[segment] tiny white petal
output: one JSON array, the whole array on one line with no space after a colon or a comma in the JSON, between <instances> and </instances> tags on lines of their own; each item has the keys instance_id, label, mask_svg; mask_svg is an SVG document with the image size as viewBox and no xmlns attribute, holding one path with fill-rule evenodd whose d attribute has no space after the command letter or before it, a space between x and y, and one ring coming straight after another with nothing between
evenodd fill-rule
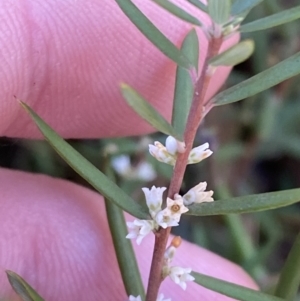
<instances>
[{"instance_id":1,"label":"tiny white petal","mask_svg":"<svg viewBox=\"0 0 300 301\"><path fill-rule=\"evenodd\" d=\"M177 141L174 137L170 136L168 136L166 140L166 141L165 145L167 150L170 154L175 155L177 152Z\"/></svg>"},{"instance_id":2,"label":"tiny white petal","mask_svg":"<svg viewBox=\"0 0 300 301\"><path fill-rule=\"evenodd\" d=\"M193 281L195 278L192 276L190 274L192 270L190 268L172 267L169 270L169 274L170 278L184 290L186 289L186 282L189 281Z\"/></svg>"},{"instance_id":3,"label":"tiny white petal","mask_svg":"<svg viewBox=\"0 0 300 301\"><path fill-rule=\"evenodd\" d=\"M145 195L147 205L149 209L151 215L153 219L157 213L161 210L162 201L163 193L166 189L166 187L158 187L152 186L151 190L147 188L142 188L143 191Z\"/></svg>"},{"instance_id":4,"label":"tiny white petal","mask_svg":"<svg viewBox=\"0 0 300 301\"><path fill-rule=\"evenodd\" d=\"M169 198L167 198L167 209L170 211L173 218L175 220L179 223L181 215L189 210L188 208L184 206L183 199L182 197L177 194L175 197L175 200L173 200Z\"/></svg>"},{"instance_id":5,"label":"tiny white petal","mask_svg":"<svg viewBox=\"0 0 300 301\"><path fill-rule=\"evenodd\" d=\"M176 159L176 155L174 155L170 154L165 146L160 143L161 142L156 141L155 143L154 141L154 145L149 144L149 153L155 158L159 161L162 162L167 163L165 164L175 165Z\"/></svg>"},{"instance_id":6,"label":"tiny white petal","mask_svg":"<svg viewBox=\"0 0 300 301\"><path fill-rule=\"evenodd\" d=\"M209 149L209 145L208 143L204 143L204 144L192 149L189 155L188 160L188 164L192 164L197 163L210 156L213 152Z\"/></svg>"},{"instance_id":7,"label":"tiny white petal","mask_svg":"<svg viewBox=\"0 0 300 301\"><path fill-rule=\"evenodd\" d=\"M185 205L190 205L193 203L197 203L210 202L214 201L213 197L212 199L213 191L205 191L207 184L206 182L200 182L200 183L188 191L183 197L183 201Z\"/></svg>"},{"instance_id":8,"label":"tiny white petal","mask_svg":"<svg viewBox=\"0 0 300 301\"><path fill-rule=\"evenodd\" d=\"M178 226L179 225L177 221L176 221L172 215L172 214L168 208L165 208L165 209L157 213L155 217L155 220L158 225L165 229L168 227Z\"/></svg>"},{"instance_id":9,"label":"tiny white petal","mask_svg":"<svg viewBox=\"0 0 300 301\"><path fill-rule=\"evenodd\" d=\"M155 226L154 221L150 220L139 220L137 219L132 222L128 222L126 223L130 231L129 232L126 237L128 239L136 239L137 244L140 245L140 244L145 236L149 234L150 232L154 230Z\"/></svg>"}]
</instances>

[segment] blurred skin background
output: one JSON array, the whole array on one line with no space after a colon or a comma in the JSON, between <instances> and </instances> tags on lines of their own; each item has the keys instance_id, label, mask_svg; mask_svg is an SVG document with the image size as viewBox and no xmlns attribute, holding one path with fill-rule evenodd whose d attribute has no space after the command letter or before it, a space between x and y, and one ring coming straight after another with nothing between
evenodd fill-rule
<instances>
[{"instance_id":1,"label":"blurred skin background","mask_svg":"<svg viewBox=\"0 0 300 301\"><path fill-rule=\"evenodd\" d=\"M208 141L215 155L198 165L188 167L182 188L182 194L201 181L209 182L208 188L215 191L215 200L229 197L295 188L300 187L300 89L298 76L253 97L234 104L215 108L208 114L198 133L195 146ZM300 229L300 205L296 204L285 208L254 214L248 214L240 216L194 217L184 216L180 228L174 228L175 233L243 266L255 280L266 289L271 289L288 253L296 235ZM145 180L125 172L118 175L118 183L127 192L139 200L144 200L139 187L157 185L167 187L173 168L156 163L147 152L148 144L155 140L164 141L165 137L159 134L154 134L144 137L92 140L70 140L69 142L100 169L108 152L113 160L121 154L128 155L133 169L143 162L149 162L153 168L154 176ZM254 55L247 61L235 68L226 83L225 88L235 84L273 65L300 50L300 23L297 21L272 29L244 35L255 40L256 49ZM51 148L46 142L17 139L0 138L0 166L15 169L45 174L70 180L79 184L88 186ZM296 0L285 1L265 0L264 3L255 8L247 18L248 21L262 17L299 4Z\"/></svg>"}]
</instances>

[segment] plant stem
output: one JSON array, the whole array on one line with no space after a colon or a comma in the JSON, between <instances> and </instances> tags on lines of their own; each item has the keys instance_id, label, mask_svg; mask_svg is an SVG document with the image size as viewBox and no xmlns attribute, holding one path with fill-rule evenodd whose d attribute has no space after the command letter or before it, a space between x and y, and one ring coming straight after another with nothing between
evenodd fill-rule
<instances>
[{"instance_id":1,"label":"plant stem","mask_svg":"<svg viewBox=\"0 0 300 301\"><path fill-rule=\"evenodd\" d=\"M222 38L212 38L209 42L205 60L201 74L195 84L195 86L193 98L184 135L184 140L186 144L186 150L183 154L178 154L171 181L168 192L168 197L173 198L175 194L179 192L183 179L189 154L193 146L194 139L198 128L201 122L203 113L203 106L205 97L212 75L213 74L208 73L209 63L209 59L218 54L220 48L222 43ZM164 254L171 229L170 227L166 229L160 228L155 234L155 242L149 278L146 301L156 301L160 285L163 279L161 274L163 263Z\"/></svg>"}]
</instances>

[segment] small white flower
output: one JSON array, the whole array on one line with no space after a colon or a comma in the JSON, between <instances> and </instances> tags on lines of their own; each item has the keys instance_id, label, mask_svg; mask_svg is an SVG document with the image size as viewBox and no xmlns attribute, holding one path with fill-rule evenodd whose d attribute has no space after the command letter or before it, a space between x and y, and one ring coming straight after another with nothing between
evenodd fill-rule
<instances>
[{"instance_id":1,"label":"small white flower","mask_svg":"<svg viewBox=\"0 0 300 301\"><path fill-rule=\"evenodd\" d=\"M141 242L145 236L151 232L155 228L155 224L154 221L150 220L141 220L137 219L132 222L128 222L126 223L130 231L126 237L128 239L136 239L137 244L140 245Z\"/></svg>"},{"instance_id":2,"label":"small white flower","mask_svg":"<svg viewBox=\"0 0 300 301\"><path fill-rule=\"evenodd\" d=\"M173 155L169 153L164 145L157 141L155 141L153 146L150 143L149 147L149 151L151 155L159 161L168 164L173 165L171 166L175 165L176 160L176 156Z\"/></svg>"},{"instance_id":3,"label":"small white flower","mask_svg":"<svg viewBox=\"0 0 300 301\"><path fill-rule=\"evenodd\" d=\"M184 290L185 290L187 285L186 282L189 281L193 281L195 278L189 274L193 271L189 268L174 267L170 267L169 272L169 274L170 278Z\"/></svg>"},{"instance_id":4,"label":"small white flower","mask_svg":"<svg viewBox=\"0 0 300 301\"><path fill-rule=\"evenodd\" d=\"M166 208L163 210L158 212L156 216L155 217L155 222L160 226L165 229L168 227L178 226L179 225L177 221L174 218L171 211L167 208Z\"/></svg>"},{"instance_id":5,"label":"small white flower","mask_svg":"<svg viewBox=\"0 0 300 301\"><path fill-rule=\"evenodd\" d=\"M188 160L188 164L192 164L197 163L210 156L213 152L209 149L209 145L208 143L204 143L204 144L192 149L189 155Z\"/></svg>"},{"instance_id":6,"label":"small white flower","mask_svg":"<svg viewBox=\"0 0 300 301\"><path fill-rule=\"evenodd\" d=\"M160 294L157 299L156 301L171 301L170 297L169 299L164 299L164 295L162 294Z\"/></svg>"},{"instance_id":7,"label":"small white flower","mask_svg":"<svg viewBox=\"0 0 300 301\"><path fill-rule=\"evenodd\" d=\"M166 189L166 187L158 187L152 186L151 190L150 190L147 188L142 188L143 191L145 195L147 205L150 213L151 215L153 219L156 215L161 209L162 203L162 199L163 193Z\"/></svg>"},{"instance_id":8,"label":"small white flower","mask_svg":"<svg viewBox=\"0 0 300 301\"><path fill-rule=\"evenodd\" d=\"M129 301L142 301L142 300L140 296L135 297L131 295L129 297Z\"/></svg>"},{"instance_id":9,"label":"small white flower","mask_svg":"<svg viewBox=\"0 0 300 301\"><path fill-rule=\"evenodd\" d=\"M177 140L173 137L172 136L168 136L165 143L168 153L172 155L176 155L178 153L184 153L185 149L185 143Z\"/></svg>"},{"instance_id":10,"label":"small white flower","mask_svg":"<svg viewBox=\"0 0 300 301\"><path fill-rule=\"evenodd\" d=\"M181 215L189 210L188 208L184 206L183 199L180 195L176 194L175 196L175 200L173 200L169 198L167 198L167 209L170 211L173 218L176 222L179 222L180 220Z\"/></svg>"},{"instance_id":11,"label":"small white flower","mask_svg":"<svg viewBox=\"0 0 300 301\"><path fill-rule=\"evenodd\" d=\"M206 182L200 182L200 183L188 191L183 197L183 203L186 205L190 205L193 203L213 202L214 200L212 197L212 196L214 192L212 191L205 191L207 184Z\"/></svg>"}]
</instances>

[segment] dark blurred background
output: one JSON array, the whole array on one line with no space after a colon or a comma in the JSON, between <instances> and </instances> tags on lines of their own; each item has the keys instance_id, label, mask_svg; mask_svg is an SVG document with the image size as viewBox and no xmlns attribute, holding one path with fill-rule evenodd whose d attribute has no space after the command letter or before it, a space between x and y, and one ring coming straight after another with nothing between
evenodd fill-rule
<instances>
[{"instance_id":1,"label":"dark blurred background","mask_svg":"<svg viewBox=\"0 0 300 301\"><path fill-rule=\"evenodd\" d=\"M188 167L181 193L185 193L192 187L202 181L208 181L208 188L215 191L215 200L236 196L288 189L300 187L300 89L299 76L288 80L269 90L237 103L215 108L210 112L199 130L195 145L209 142L214 155L200 164ZM267 290L272 290L287 255L300 228L300 204L283 208L254 214L194 218L186 216L181 223L181 227L174 232L241 265ZM165 136L158 134L154 134L148 137L93 140L73 140L69 142L100 169L103 163L104 154L110 153L115 164L130 160L132 170L119 171L118 181L119 185L138 200L144 200L140 188L144 186L167 186L172 172L172 167L156 162L148 153L147 144L157 140L164 142ZM254 75L290 56L300 50L300 20L272 29L248 34L243 37L255 39L256 49L254 55L248 60L234 69L224 88L228 87ZM14 139L0 138L0 166L63 178L88 186L72 169L65 164L45 142ZM246 21L250 21L300 4L298 0L290 1L266 0L251 12ZM135 172L142 162L149 162L154 169L149 171L149 166L143 167L146 173L151 171L153 175L147 179ZM125 159L120 154L128 155Z\"/></svg>"}]
</instances>

